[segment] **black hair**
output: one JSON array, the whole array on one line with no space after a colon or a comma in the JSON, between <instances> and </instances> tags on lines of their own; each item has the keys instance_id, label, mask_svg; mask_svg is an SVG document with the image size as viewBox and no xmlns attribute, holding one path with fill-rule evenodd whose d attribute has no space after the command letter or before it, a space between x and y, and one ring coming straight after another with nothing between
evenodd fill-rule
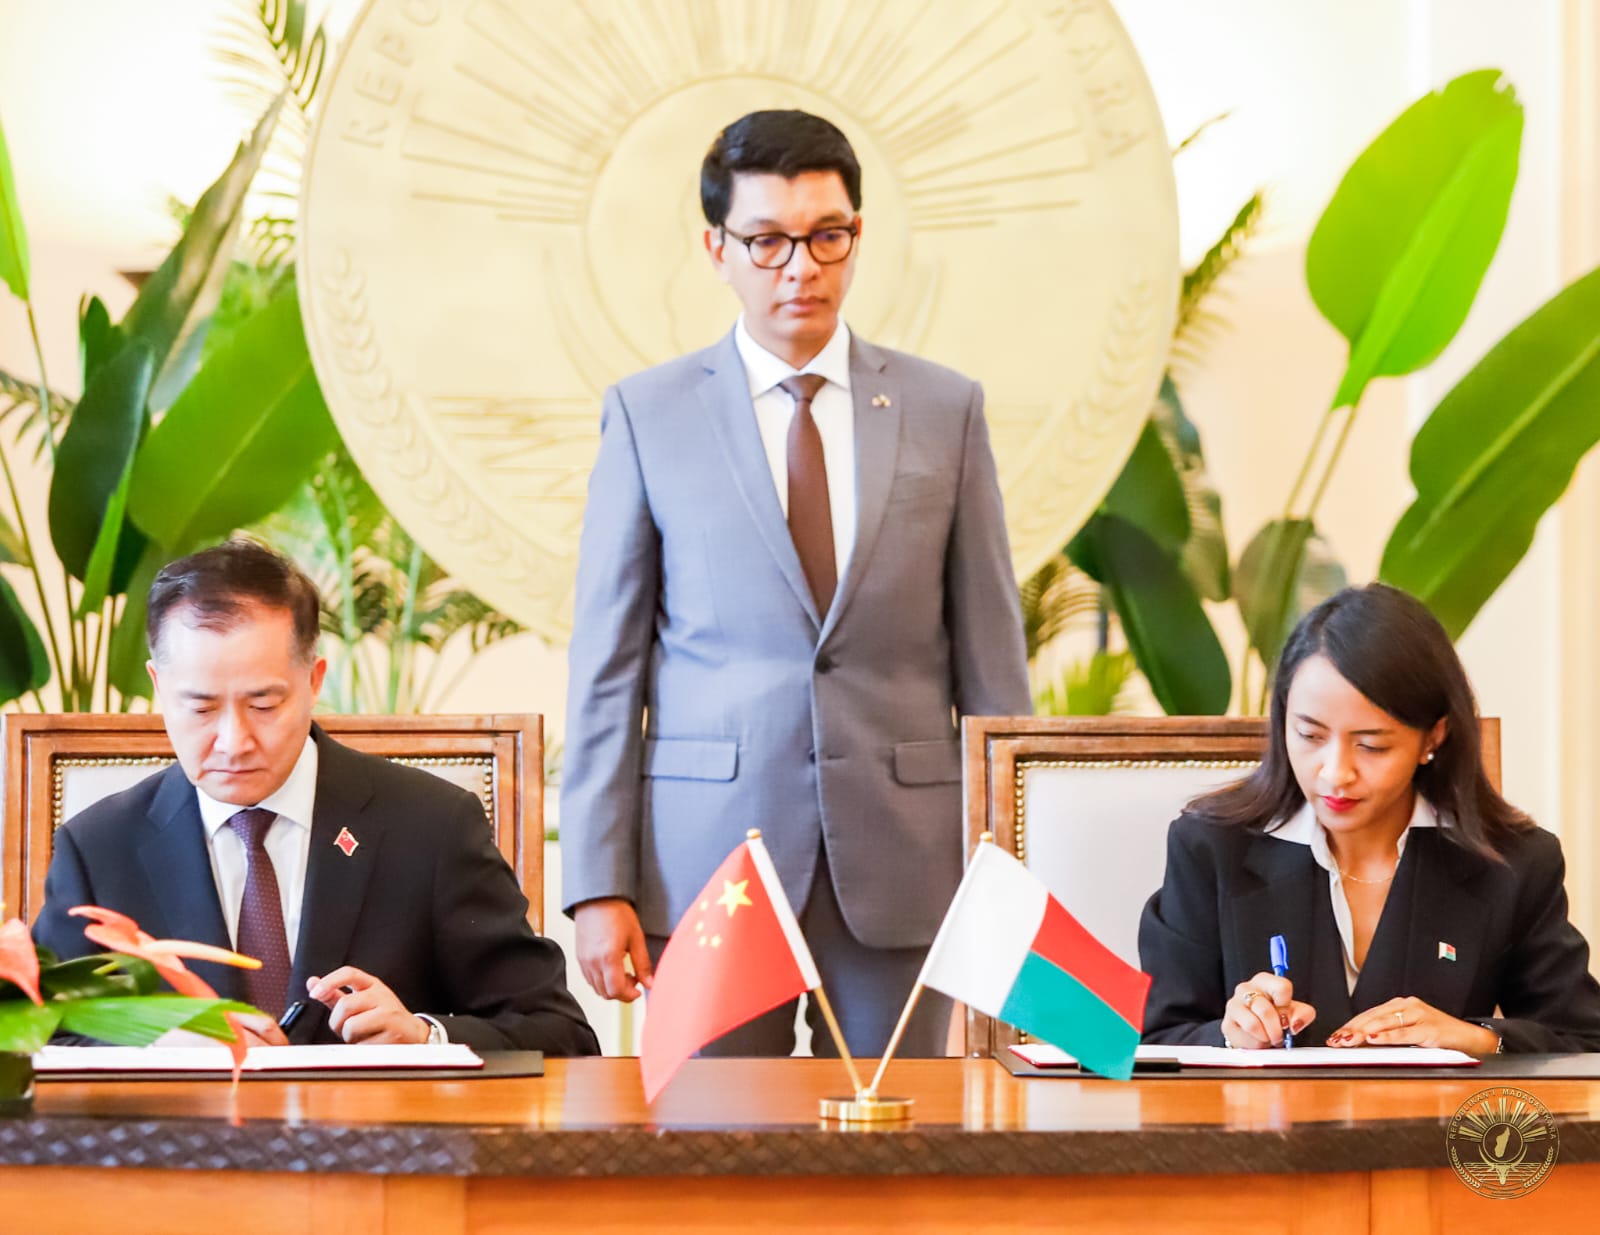
<instances>
[{"instance_id":1,"label":"black hair","mask_svg":"<svg viewBox=\"0 0 1600 1235\"><path fill-rule=\"evenodd\" d=\"M719 228L725 223L732 198L734 176L741 173L772 173L790 180L806 172L836 172L841 178L853 210L861 209L861 171L855 152L842 131L826 119L800 110L764 110L747 114L720 131L701 164L701 203L708 225Z\"/></svg>"},{"instance_id":2,"label":"black hair","mask_svg":"<svg viewBox=\"0 0 1600 1235\"><path fill-rule=\"evenodd\" d=\"M1296 625L1282 652L1274 676L1266 755L1260 767L1243 781L1189 802L1188 810L1213 821L1264 830L1292 816L1306 801L1294 777L1287 750L1287 695L1299 667L1314 654L1324 656L1344 679L1377 707L1411 729L1427 732L1444 718L1447 733L1430 762L1419 765L1412 780L1417 791L1439 811L1446 837L1465 848L1494 859L1500 840L1534 825L1527 816L1509 804L1491 785L1483 765L1480 729L1472 688L1450 638L1426 606L1401 590L1376 583L1346 588L1319 604Z\"/></svg>"},{"instance_id":3,"label":"black hair","mask_svg":"<svg viewBox=\"0 0 1600 1235\"><path fill-rule=\"evenodd\" d=\"M292 560L257 542L240 536L236 538L177 560L160 569L148 593L146 632L152 657L158 659L159 638L168 617L181 608L188 623L203 629L228 631L244 619L251 605L290 612L292 616L295 652L303 662L313 659L320 626L320 598L314 583Z\"/></svg>"}]
</instances>

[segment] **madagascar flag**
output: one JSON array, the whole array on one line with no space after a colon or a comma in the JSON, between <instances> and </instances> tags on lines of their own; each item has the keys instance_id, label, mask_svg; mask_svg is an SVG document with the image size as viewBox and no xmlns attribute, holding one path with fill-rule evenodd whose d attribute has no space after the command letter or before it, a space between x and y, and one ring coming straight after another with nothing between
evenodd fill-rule
<instances>
[{"instance_id":1,"label":"madagascar flag","mask_svg":"<svg viewBox=\"0 0 1600 1235\"><path fill-rule=\"evenodd\" d=\"M1080 925L1021 863L992 843L982 843L973 858L928 955L919 982L1076 1055L1081 1064L1105 1077L1130 1078L1151 978L1120 959Z\"/></svg>"},{"instance_id":2,"label":"madagascar flag","mask_svg":"<svg viewBox=\"0 0 1600 1235\"><path fill-rule=\"evenodd\" d=\"M647 999L640 1058L646 1101L653 1101L685 1059L722 1034L820 985L820 977L760 836L753 835L726 859L680 921L658 963Z\"/></svg>"}]
</instances>

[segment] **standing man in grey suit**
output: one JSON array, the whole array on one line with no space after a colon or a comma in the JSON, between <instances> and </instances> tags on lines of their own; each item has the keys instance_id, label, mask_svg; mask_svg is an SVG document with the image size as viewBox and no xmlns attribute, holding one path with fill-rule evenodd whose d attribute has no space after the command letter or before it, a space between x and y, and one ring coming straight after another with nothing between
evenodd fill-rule
<instances>
[{"instance_id":1,"label":"standing man in grey suit","mask_svg":"<svg viewBox=\"0 0 1600 1235\"><path fill-rule=\"evenodd\" d=\"M700 170L706 251L744 309L732 332L714 346L624 379L607 392L580 548L562 803L563 898L576 923L578 958L588 982L606 998L637 999L670 932L711 873L752 827L760 827L855 1054L882 1051L963 869L958 714L1026 714L1031 708L1019 607L979 385L958 373L855 337L840 316L863 233L859 162L846 138L832 123L800 111L761 111L742 117L717 136ZM792 1003L717 1040L707 1054L788 1054L794 1046ZM906 1054L942 1054L950 1005L925 995L903 1043ZM818 1054L833 1051L814 1007L807 1012Z\"/></svg>"}]
</instances>

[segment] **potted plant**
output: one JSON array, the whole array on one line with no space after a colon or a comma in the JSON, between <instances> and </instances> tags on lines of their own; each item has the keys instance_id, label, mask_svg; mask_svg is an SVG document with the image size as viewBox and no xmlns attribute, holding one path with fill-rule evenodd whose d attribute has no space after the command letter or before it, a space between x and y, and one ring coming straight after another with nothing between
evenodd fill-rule
<instances>
[{"instance_id":1,"label":"potted plant","mask_svg":"<svg viewBox=\"0 0 1600 1235\"><path fill-rule=\"evenodd\" d=\"M33 1080L32 1056L59 1030L118 1045L145 1046L171 1029L185 1029L228 1044L235 1058L235 1078L243 1061L244 1046L232 1017L256 1011L247 1004L219 998L211 987L184 965L183 958L200 959L245 968L259 968L260 962L211 945L185 941L154 939L123 914L85 905L69 912L92 920L84 933L108 952L64 961L33 942L25 923L15 918L0 924L0 1114L22 1114L31 1109Z\"/></svg>"}]
</instances>

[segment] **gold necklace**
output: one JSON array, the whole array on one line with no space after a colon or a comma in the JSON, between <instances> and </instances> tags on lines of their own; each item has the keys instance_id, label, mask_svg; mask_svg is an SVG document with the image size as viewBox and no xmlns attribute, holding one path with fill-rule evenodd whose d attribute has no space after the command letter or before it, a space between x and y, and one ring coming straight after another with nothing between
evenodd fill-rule
<instances>
[{"instance_id":1,"label":"gold necklace","mask_svg":"<svg viewBox=\"0 0 1600 1235\"><path fill-rule=\"evenodd\" d=\"M1390 873L1381 879L1366 879L1344 872L1340 871L1341 878L1365 885L1380 885L1393 880L1398 865L1398 861L1395 867L1391 869Z\"/></svg>"}]
</instances>

